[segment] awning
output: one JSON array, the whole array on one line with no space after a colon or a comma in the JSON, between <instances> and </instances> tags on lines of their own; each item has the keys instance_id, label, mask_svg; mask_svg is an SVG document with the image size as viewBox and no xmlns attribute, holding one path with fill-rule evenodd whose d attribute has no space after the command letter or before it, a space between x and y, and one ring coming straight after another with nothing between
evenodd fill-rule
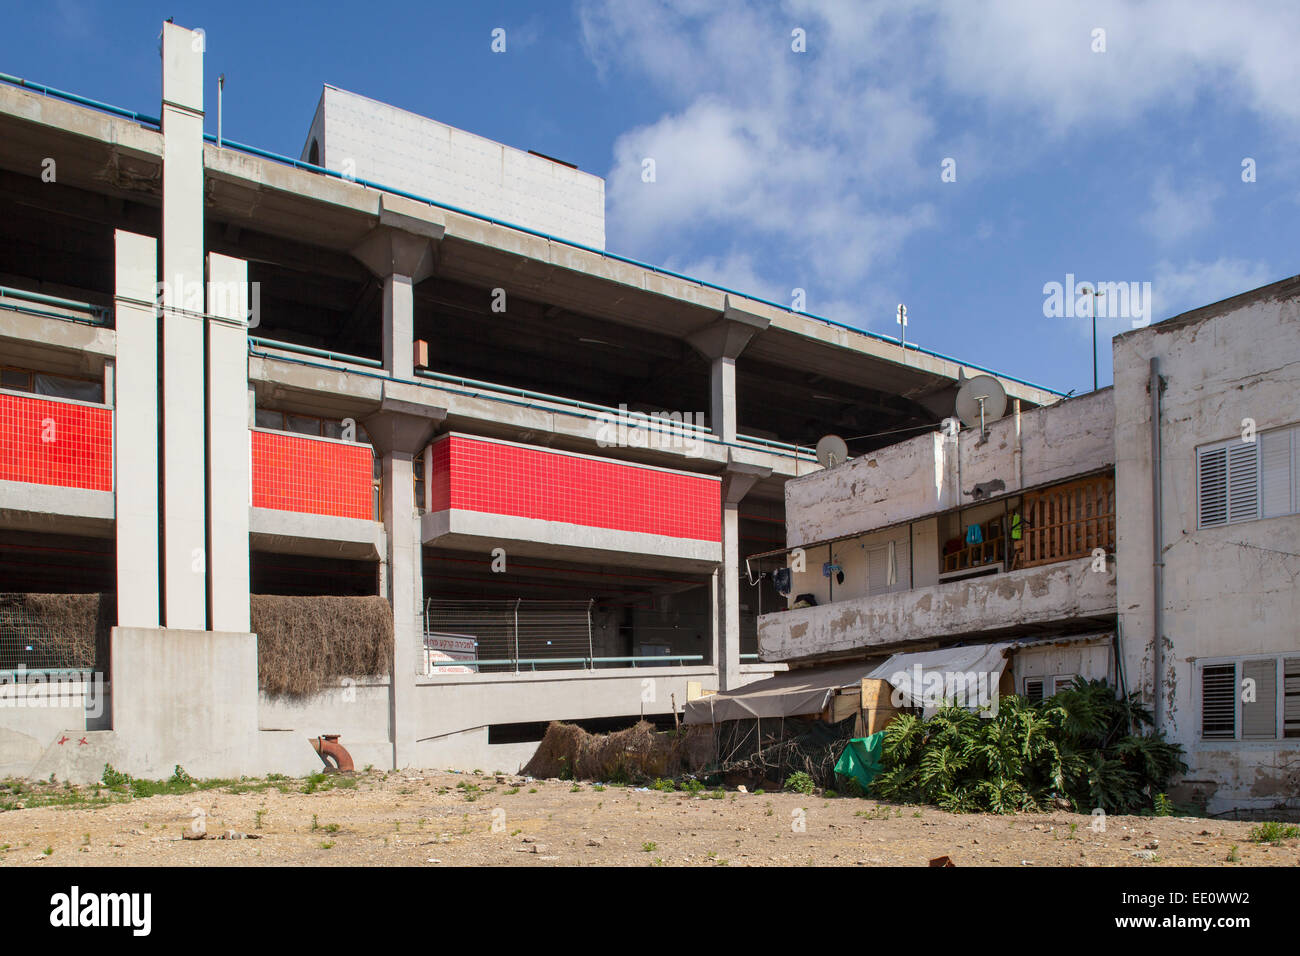
<instances>
[{"instance_id":1,"label":"awning","mask_svg":"<svg viewBox=\"0 0 1300 956\"><path fill-rule=\"evenodd\" d=\"M897 706L922 708L928 717L946 700L975 709L988 705L996 714L996 702L1001 677L1014 651L1030 648L1081 643L1092 643L1111 640L1111 632L1032 639L1021 639L984 644L942 647L930 650L894 654L865 676L888 681L895 689Z\"/></svg>"},{"instance_id":2,"label":"awning","mask_svg":"<svg viewBox=\"0 0 1300 956\"><path fill-rule=\"evenodd\" d=\"M785 717L820 713L824 710L834 692L840 688L860 686L860 680L881 662L878 657L854 663L790 671L755 682L736 691L711 695L688 702L684 709L684 721L688 724L708 724L741 719Z\"/></svg>"},{"instance_id":3,"label":"awning","mask_svg":"<svg viewBox=\"0 0 1300 956\"><path fill-rule=\"evenodd\" d=\"M959 680L972 707L995 702L1001 677L1014 650L1058 644L1092 642L1110 638L1110 632L945 647L904 653L851 663L794 670L746 685L737 691L711 695L688 702L683 709L685 724L713 724L733 720L818 714L824 710L836 690L859 686L863 678L884 679L903 695L901 706L923 707L930 714L938 705L927 700L927 688L938 692L929 696L938 701L956 698Z\"/></svg>"},{"instance_id":4,"label":"awning","mask_svg":"<svg viewBox=\"0 0 1300 956\"><path fill-rule=\"evenodd\" d=\"M888 681L896 692L895 700L903 707L924 707L927 711L935 709L946 700L955 700L959 705L977 707L984 704L995 705L1000 678L1008 662L1007 652L1025 645L1023 641L1011 641L987 644L940 648L924 651L894 654L865 676Z\"/></svg>"}]
</instances>

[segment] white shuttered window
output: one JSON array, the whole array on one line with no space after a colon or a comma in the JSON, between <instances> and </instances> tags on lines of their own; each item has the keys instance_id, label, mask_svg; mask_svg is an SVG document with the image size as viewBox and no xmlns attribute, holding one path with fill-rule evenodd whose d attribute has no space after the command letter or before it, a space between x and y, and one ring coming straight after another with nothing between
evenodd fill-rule
<instances>
[{"instance_id":1,"label":"white shuttered window","mask_svg":"<svg viewBox=\"0 0 1300 956\"><path fill-rule=\"evenodd\" d=\"M1198 527L1206 528L1300 512L1300 425L1258 433L1252 443L1236 439L1197 448L1197 489Z\"/></svg>"},{"instance_id":2,"label":"white shuttered window","mask_svg":"<svg viewBox=\"0 0 1300 956\"><path fill-rule=\"evenodd\" d=\"M1202 740L1272 740L1300 738L1300 656L1272 655L1230 660L1203 661L1199 665L1199 708Z\"/></svg>"}]
</instances>

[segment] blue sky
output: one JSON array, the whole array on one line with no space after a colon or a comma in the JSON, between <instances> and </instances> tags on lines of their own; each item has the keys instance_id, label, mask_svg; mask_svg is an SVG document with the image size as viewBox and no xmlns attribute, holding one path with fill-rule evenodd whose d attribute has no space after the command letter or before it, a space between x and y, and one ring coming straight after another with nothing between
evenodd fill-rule
<instances>
[{"instance_id":1,"label":"blue sky","mask_svg":"<svg viewBox=\"0 0 1300 956\"><path fill-rule=\"evenodd\" d=\"M1050 282L1151 282L1156 320L1295 274L1300 192L1299 4L1186 0L1066 2L733 2L729 0L577 0L571 3L222 3L55 0L47 4L8 4L0 37L0 71L155 115L159 105L158 29L165 16L207 33L209 131L215 131L215 76L226 73L224 133L231 139L298 156L324 82L332 83L506 143L564 159L606 177L608 249L784 303L801 287L809 312L895 336L894 305L908 304L908 341L1064 391L1092 387L1088 319L1045 316L1043 286ZM1100 382L1110 382L1109 335L1131 325L1120 317L1101 320ZM506 53L491 52L491 32L506 29ZM646 157L655 159L656 182L641 181ZM956 181L942 181L944 159L955 160ZM1256 182L1242 182L1245 158L1255 162ZM802 30L806 52L794 52L794 30Z\"/></svg>"}]
</instances>

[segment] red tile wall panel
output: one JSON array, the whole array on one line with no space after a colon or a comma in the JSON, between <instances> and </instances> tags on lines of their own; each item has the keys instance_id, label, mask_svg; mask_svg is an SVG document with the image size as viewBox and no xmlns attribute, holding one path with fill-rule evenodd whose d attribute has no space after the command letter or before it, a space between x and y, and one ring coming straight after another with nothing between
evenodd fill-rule
<instances>
[{"instance_id":1,"label":"red tile wall panel","mask_svg":"<svg viewBox=\"0 0 1300 956\"><path fill-rule=\"evenodd\" d=\"M111 409L27 396L0 394L0 479L104 491L113 490L113 422Z\"/></svg>"},{"instance_id":2,"label":"red tile wall panel","mask_svg":"<svg viewBox=\"0 0 1300 956\"><path fill-rule=\"evenodd\" d=\"M252 446L252 500L254 506L295 512L374 520L372 488L373 454L371 446L310 438L306 436L254 430L251 434Z\"/></svg>"},{"instance_id":3,"label":"red tile wall panel","mask_svg":"<svg viewBox=\"0 0 1300 956\"><path fill-rule=\"evenodd\" d=\"M610 460L589 458L454 435L439 439L433 450L432 510L456 509L523 517L625 531L708 541L720 541L720 483L715 479L658 470Z\"/></svg>"}]
</instances>

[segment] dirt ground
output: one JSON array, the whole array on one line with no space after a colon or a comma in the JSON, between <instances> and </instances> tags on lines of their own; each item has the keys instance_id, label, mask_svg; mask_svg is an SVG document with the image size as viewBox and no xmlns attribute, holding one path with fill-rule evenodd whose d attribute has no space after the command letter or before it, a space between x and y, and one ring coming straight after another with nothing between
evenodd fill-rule
<instances>
[{"instance_id":1,"label":"dirt ground","mask_svg":"<svg viewBox=\"0 0 1300 956\"><path fill-rule=\"evenodd\" d=\"M311 793L303 781L248 782L229 787L130 799L123 795L107 805L26 806L0 812L0 866L82 865L613 866L925 866L931 858L948 855L957 866L1169 866L1298 865L1300 839L1269 845L1250 841L1251 823L1186 817L1107 817L1104 832L1093 831L1091 817L1062 812L1013 816L951 815L930 807L899 806L861 799L727 791L721 797L556 781L533 781L512 775L375 771L327 778ZM206 839L182 839L186 831ZM245 838L224 839L232 830Z\"/></svg>"}]
</instances>

